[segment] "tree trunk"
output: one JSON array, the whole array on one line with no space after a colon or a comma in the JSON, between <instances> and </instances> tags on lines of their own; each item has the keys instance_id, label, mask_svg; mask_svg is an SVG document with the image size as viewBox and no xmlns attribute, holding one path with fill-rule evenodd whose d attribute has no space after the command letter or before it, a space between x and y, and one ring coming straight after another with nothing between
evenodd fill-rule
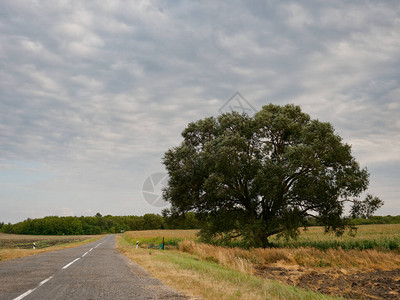
<instances>
[{"instance_id":1,"label":"tree trunk","mask_svg":"<svg viewBox=\"0 0 400 300\"><path fill-rule=\"evenodd\" d=\"M267 248L271 246L271 244L268 240L268 238L270 235L265 232L261 230L254 233L255 238L255 242L256 246L264 248Z\"/></svg>"}]
</instances>

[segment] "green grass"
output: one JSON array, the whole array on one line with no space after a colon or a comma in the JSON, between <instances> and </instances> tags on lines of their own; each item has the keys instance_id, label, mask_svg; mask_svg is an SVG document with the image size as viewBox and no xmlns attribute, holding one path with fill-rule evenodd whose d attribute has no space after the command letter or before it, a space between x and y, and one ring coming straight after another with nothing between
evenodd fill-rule
<instances>
[{"instance_id":1,"label":"green grass","mask_svg":"<svg viewBox=\"0 0 400 300\"><path fill-rule=\"evenodd\" d=\"M358 250L373 249L386 251L389 250L400 250L400 224L381 225L376 224L374 225L362 225L358 226L357 234L353 237L345 233L343 236L338 237L332 234L325 234L322 227L310 227L307 231L302 230L300 235L297 240L291 240L279 239L276 237L272 237L271 241L275 247L284 248L288 247L288 248L311 247L323 250L332 248L335 249L341 248L347 250Z\"/></svg>"},{"instance_id":2,"label":"green grass","mask_svg":"<svg viewBox=\"0 0 400 300\"><path fill-rule=\"evenodd\" d=\"M355 249L362 250L370 249L383 250L397 250L400 246L400 238L394 238L390 239L368 240L336 240L322 241L310 240L286 241L275 241L274 246L282 248L285 247L292 248L307 247L311 247L323 250L332 249L337 249L341 248L345 250L351 250Z\"/></svg>"}]
</instances>

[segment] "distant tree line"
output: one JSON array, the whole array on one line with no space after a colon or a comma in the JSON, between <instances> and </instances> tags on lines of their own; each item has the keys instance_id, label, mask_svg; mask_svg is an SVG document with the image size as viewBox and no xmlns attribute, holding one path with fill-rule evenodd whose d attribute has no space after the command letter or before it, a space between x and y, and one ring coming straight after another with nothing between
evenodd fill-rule
<instances>
[{"instance_id":1,"label":"distant tree line","mask_svg":"<svg viewBox=\"0 0 400 300\"><path fill-rule=\"evenodd\" d=\"M359 225L378 224L400 224L400 215L396 216L386 215L388 216L372 216L368 218L360 218L352 219L351 222L354 225Z\"/></svg>"},{"instance_id":2,"label":"distant tree line","mask_svg":"<svg viewBox=\"0 0 400 300\"><path fill-rule=\"evenodd\" d=\"M35 219L28 219L15 224L7 223L9 224L0 223L0 232L18 234L45 235L79 235L83 234L87 235L109 233L118 233L122 231L137 230L166 229L194 229L199 228L199 222L193 212L177 218L173 218L156 214L146 214L142 216L110 216L112 215L102 216L99 212L94 216L68 217L51 216Z\"/></svg>"},{"instance_id":3,"label":"distant tree line","mask_svg":"<svg viewBox=\"0 0 400 300\"><path fill-rule=\"evenodd\" d=\"M347 219L347 223L352 226L362 225L379 224L400 224L400 215L396 216L386 215L388 216L375 216L354 218L348 217ZM311 218L307 220L307 226L323 226L323 224L319 222L315 219Z\"/></svg>"},{"instance_id":4,"label":"distant tree line","mask_svg":"<svg viewBox=\"0 0 400 300\"><path fill-rule=\"evenodd\" d=\"M173 214L169 211L165 210L162 215L154 214L146 214L143 216L110 216L112 215L103 216L98 213L94 216L66 217L51 216L35 219L30 219L14 224L0 222L0 232L18 234L45 235L79 235L83 234L87 235L109 233L118 233L122 231L137 230L166 229L199 229L202 223L207 222L207 216L201 215L191 212L179 215ZM349 220L352 225L385 224L400 224L400 216L372 216L368 218L358 218ZM314 219L310 219L307 226L322 226Z\"/></svg>"}]
</instances>

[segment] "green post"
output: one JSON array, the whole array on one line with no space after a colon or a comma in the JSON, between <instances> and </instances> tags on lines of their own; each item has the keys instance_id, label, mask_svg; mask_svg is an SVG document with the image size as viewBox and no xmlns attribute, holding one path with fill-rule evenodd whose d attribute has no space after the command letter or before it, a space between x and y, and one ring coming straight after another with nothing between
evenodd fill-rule
<instances>
[{"instance_id":1,"label":"green post","mask_svg":"<svg viewBox=\"0 0 400 300\"><path fill-rule=\"evenodd\" d=\"M164 238L164 236L161 244L161 250L164 250L164 244L165 246Z\"/></svg>"}]
</instances>

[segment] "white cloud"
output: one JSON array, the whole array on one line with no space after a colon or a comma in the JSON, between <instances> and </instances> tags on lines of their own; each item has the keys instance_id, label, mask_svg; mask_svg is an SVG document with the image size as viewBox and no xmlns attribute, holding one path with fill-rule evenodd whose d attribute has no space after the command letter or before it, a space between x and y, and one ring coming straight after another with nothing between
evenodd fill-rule
<instances>
[{"instance_id":1,"label":"white cloud","mask_svg":"<svg viewBox=\"0 0 400 300\"><path fill-rule=\"evenodd\" d=\"M35 53L39 53L42 51L43 47L41 43L29 40L30 39L25 39L21 41L21 46L27 50L32 52Z\"/></svg>"},{"instance_id":2,"label":"white cloud","mask_svg":"<svg viewBox=\"0 0 400 300\"><path fill-rule=\"evenodd\" d=\"M390 164L400 164L400 133L388 140L386 136L368 136L368 138L353 138L348 141L353 146L353 150L355 150L357 157L362 164L367 166L373 164L385 163Z\"/></svg>"}]
</instances>

